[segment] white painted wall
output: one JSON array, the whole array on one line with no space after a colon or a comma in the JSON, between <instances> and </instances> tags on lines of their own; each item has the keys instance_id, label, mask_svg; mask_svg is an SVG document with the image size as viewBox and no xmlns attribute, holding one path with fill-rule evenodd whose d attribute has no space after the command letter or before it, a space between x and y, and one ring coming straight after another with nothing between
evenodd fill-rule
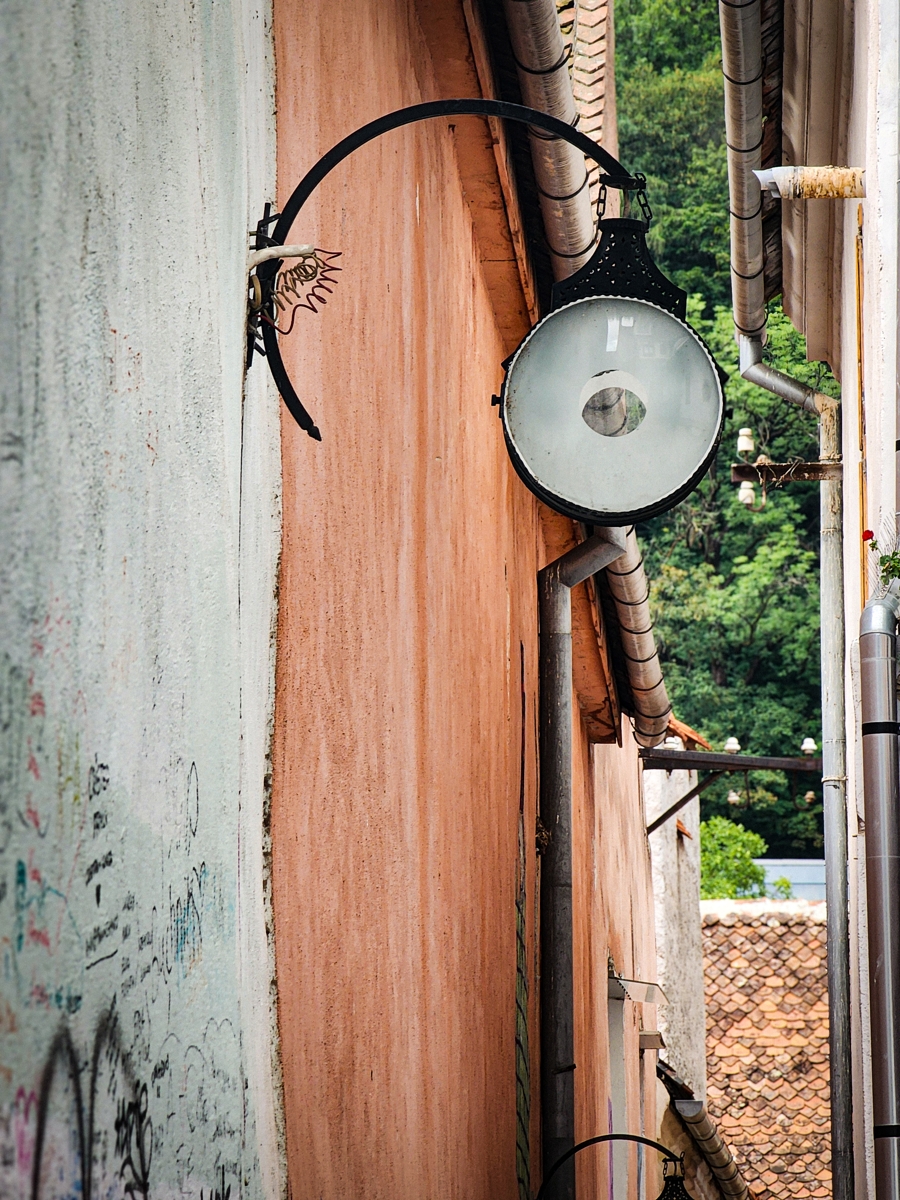
<instances>
[{"instance_id":1,"label":"white painted wall","mask_svg":"<svg viewBox=\"0 0 900 1200\"><path fill-rule=\"evenodd\" d=\"M278 400L257 369L242 400L246 232L273 191L272 58L265 0L4 0L0 46L0 307L6 347L0 363L0 1023L0 1194L24 1198L37 1179L40 1197L275 1196L281 1183L263 851L265 780L272 706L273 640L279 525Z\"/></svg>"},{"instance_id":2,"label":"white painted wall","mask_svg":"<svg viewBox=\"0 0 900 1200\"><path fill-rule=\"evenodd\" d=\"M690 836L679 834L674 816L649 836L653 878L657 955L657 979L669 1002L659 1007L659 1027L667 1047L659 1054L694 1091L699 1099L706 1098L706 1048L705 1003L700 905L700 802L697 796L677 814ZM643 771L642 782L646 819L649 824L697 784L696 771Z\"/></svg>"},{"instance_id":3,"label":"white painted wall","mask_svg":"<svg viewBox=\"0 0 900 1200\"><path fill-rule=\"evenodd\" d=\"M851 1009L854 1073L856 1195L861 1200L874 1194L874 1164L865 882L865 844L859 692L859 616L865 597L882 593L875 554L860 552L861 530L872 528L882 548L894 549L898 533L896 509L898 358L898 152L900 148L900 77L898 55L900 16L895 0L866 0L854 6L853 78L848 141L848 162L866 167L866 197L862 202L862 318L858 337L856 264L859 202L843 203L844 237L842 273L842 403L843 415L845 590L847 654L847 762L850 847ZM857 367L860 357L863 388L860 398ZM861 443L865 449L865 469L861 470ZM860 426L860 413L864 413L864 439Z\"/></svg>"}]
</instances>

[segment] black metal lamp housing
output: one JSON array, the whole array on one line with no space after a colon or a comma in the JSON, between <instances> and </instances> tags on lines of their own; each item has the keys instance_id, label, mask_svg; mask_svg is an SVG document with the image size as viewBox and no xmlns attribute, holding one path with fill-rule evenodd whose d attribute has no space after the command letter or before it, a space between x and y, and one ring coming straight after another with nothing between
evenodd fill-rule
<instances>
[{"instance_id":1,"label":"black metal lamp housing","mask_svg":"<svg viewBox=\"0 0 900 1200\"><path fill-rule=\"evenodd\" d=\"M646 246L642 220L614 219L601 222L599 247L582 270L554 288L554 309L529 332L509 362L501 396L501 414L507 448L517 473L530 490L553 509L575 519L601 526L629 525L669 510L695 488L716 453L724 418L724 396L719 369L703 341L685 321L685 294L662 275L653 263Z\"/></svg>"}]
</instances>

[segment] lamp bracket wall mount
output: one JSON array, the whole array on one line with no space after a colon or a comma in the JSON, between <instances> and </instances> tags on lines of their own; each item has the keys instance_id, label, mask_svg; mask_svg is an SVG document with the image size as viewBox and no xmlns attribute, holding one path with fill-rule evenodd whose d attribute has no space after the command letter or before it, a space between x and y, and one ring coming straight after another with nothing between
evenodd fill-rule
<instances>
[{"instance_id":1,"label":"lamp bracket wall mount","mask_svg":"<svg viewBox=\"0 0 900 1200\"><path fill-rule=\"evenodd\" d=\"M254 253L286 244L292 227L305 203L328 174L355 150L387 132L422 120L465 115L501 118L532 126L575 146L600 167L599 183L605 187L643 195L647 183L643 178L630 175L610 153L590 138L565 122L526 106L488 99L451 99L424 103L397 110L363 126L339 142L311 168L297 186L280 213L271 214L269 205L257 227ZM289 377L282 358L275 324L274 299L275 281L283 259L271 258L258 263L251 288L258 304L249 321L247 363L249 368L254 352L264 353L279 392L295 421L310 437L321 441L320 431L301 401ZM259 321L259 312L266 312L272 321ZM256 340L261 331L262 347Z\"/></svg>"}]
</instances>

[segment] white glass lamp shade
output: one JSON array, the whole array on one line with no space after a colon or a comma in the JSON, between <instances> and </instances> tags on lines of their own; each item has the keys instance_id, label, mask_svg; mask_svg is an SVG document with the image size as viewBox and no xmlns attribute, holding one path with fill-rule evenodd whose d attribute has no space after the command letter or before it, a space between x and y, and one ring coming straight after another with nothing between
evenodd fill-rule
<instances>
[{"instance_id":1,"label":"white glass lamp shade","mask_svg":"<svg viewBox=\"0 0 900 1200\"><path fill-rule=\"evenodd\" d=\"M740 752L741 748L740 743L736 737L732 736L726 740L724 747L724 752L731 754L736 754Z\"/></svg>"},{"instance_id":2,"label":"white glass lamp shade","mask_svg":"<svg viewBox=\"0 0 900 1200\"><path fill-rule=\"evenodd\" d=\"M556 309L531 330L511 359L503 389L501 413L509 455L522 481L551 508L589 524L623 525L667 511L693 490L708 467L719 441L724 413L724 399L717 369L706 347L690 327L665 310L644 300L612 297L587 297Z\"/></svg>"},{"instance_id":3,"label":"white glass lamp shade","mask_svg":"<svg viewBox=\"0 0 900 1200\"><path fill-rule=\"evenodd\" d=\"M755 450L755 446L752 429L748 427L743 427L738 430L737 447L737 451L738 455L752 454Z\"/></svg>"}]
</instances>

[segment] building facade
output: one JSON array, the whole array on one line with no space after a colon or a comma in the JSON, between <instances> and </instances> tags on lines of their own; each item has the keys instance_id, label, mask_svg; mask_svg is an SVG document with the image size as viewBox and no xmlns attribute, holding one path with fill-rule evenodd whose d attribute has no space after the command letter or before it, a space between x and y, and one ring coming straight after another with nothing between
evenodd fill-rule
<instances>
[{"instance_id":1,"label":"building facade","mask_svg":"<svg viewBox=\"0 0 900 1200\"><path fill-rule=\"evenodd\" d=\"M6 6L4 10L2 300L11 345L0 369L4 557L0 571L0 911L4 927L0 992L0 1178L9 1197L154 1195L531 1197L541 1177L540 866L550 836L539 820L537 571L585 538L585 530L543 508L514 476L492 402L506 358L546 306L551 271L527 139L472 117L398 130L362 149L315 192L296 234L341 256L339 282L318 312L299 311L284 354L294 382L322 431L311 441L285 413L261 359L245 373L248 231L333 143L383 113L430 98L508 95L518 85L502 6L425 0L127 5ZM575 1134L657 1131L655 1053L639 1037L657 1026L655 1005L632 999L616 979L656 981L651 871L628 686L611 602L600 578L573 589L573 986ZM609 10L586 4L571 71L590 131L615 149ZM654 1159L632 1149L579 1156L578 1190L634 1200L659 1188Z\"/></svg>"}]
</instances>

